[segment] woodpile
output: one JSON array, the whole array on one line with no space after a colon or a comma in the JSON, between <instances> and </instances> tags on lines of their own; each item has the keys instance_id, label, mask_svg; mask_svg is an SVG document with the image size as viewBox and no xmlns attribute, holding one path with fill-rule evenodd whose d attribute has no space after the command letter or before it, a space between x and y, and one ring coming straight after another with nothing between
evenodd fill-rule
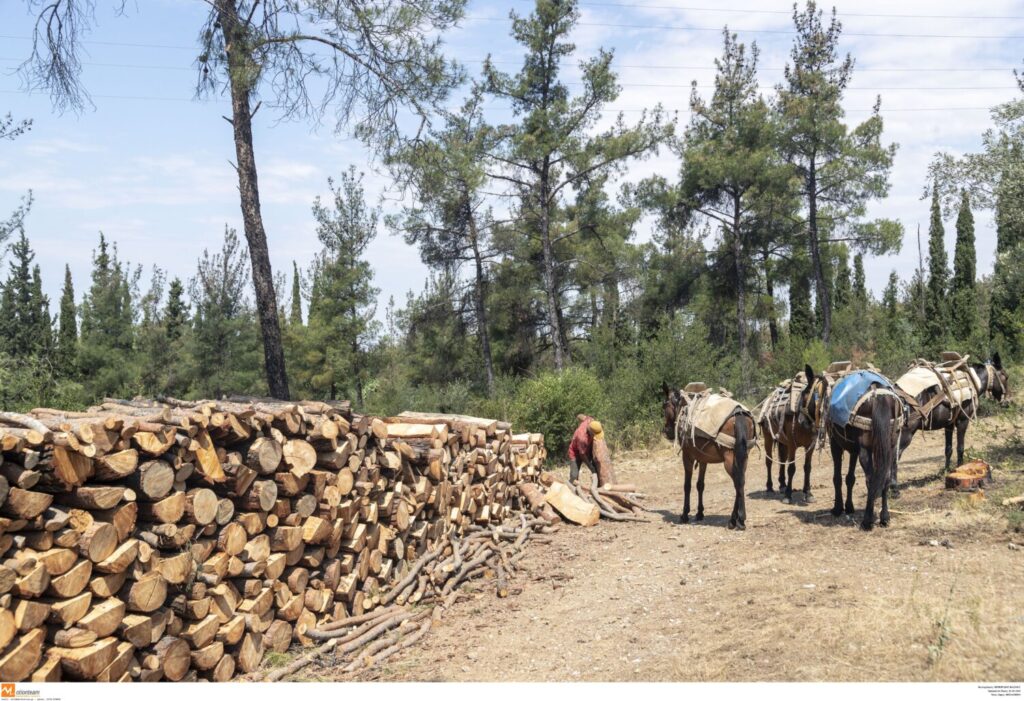
<instances>
[{"instance_id":1,"label":"woodpile","mask_svg":"<svg viewBox=\"0 0 1024 701\"><path fill-rule=\"evenodd\" d=\"M508 424L474 417L407 413L390 419L356 415L345 402L283 402L234 396L225 401L109 400L82 413L39 408L25 414L0 413L0 674L3 681L227 680L256 672L268 651L285 651L294 643L312 645L324 631L361 632L336 644L354 654L354 668L411 644L430 628L422 614L392 616L420 601L449 599L467 578L492 577L501 595L524 543L550 522L526 518L546 454L541 434L513 434ZM382 635L366 636L371 621Z\"/></svg>"}]
</instances>

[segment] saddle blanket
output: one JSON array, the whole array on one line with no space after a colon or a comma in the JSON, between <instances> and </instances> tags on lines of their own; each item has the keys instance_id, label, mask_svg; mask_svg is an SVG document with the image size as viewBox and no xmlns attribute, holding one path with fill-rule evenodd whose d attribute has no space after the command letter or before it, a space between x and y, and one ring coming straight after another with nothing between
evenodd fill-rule
<instances>
[{"instance_id":1,"label":"saddle blanket","mask_svg":"<svg viewBox=\"0 0 1024 701\"><path fill-rule=\"evenodd\" d=\"M918 397L924 392L936 387L941 388L942 383L936 372L941 372L945 383L950 389L953 396L949 398L956 405L961 405L975 398L976 394L976 387L981 384L971 368L955 370L951 372L940 367L931 368L918 366L911 369L896 381L896 386L912 397Z\"/></svg>"},{"instance_id":2,"label":"saddle blanket","mask_svg":"<svg viewBox=\"0 0 1024 701\"><path fill-rule=\"evenodd\" d=\"M860 370L848 374L840 378L834 386L830 400L830 409L831 421L840 426L845 426L850 423L851 417L857 406L860 399L869 391L871 384L876 383L891 390L893 386L889 380L877 373L866 370Z\"/></svg>"},{"instance_id":3,"label":"saddle blanket","mask_svg":"<svg viewBox=\"0 0 1024 701\"><path fill-rule=\"evenodd\" d=\"M688 436L694 432L699 433L714 440L725 447L732 447L733 441L732 436L719 436L722 426L736 413L751 413L744 405L730 397L719 394L703 394L692 397L681 419L680 428L680 437Z\"/></svg>"}]
</instances>

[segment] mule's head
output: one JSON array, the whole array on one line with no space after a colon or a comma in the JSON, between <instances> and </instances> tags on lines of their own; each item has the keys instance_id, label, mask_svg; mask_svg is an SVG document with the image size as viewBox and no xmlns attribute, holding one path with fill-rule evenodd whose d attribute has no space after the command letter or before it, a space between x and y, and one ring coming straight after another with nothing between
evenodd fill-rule
<instances>
[{"instance_id":1,"label":"mule's head","mask_svg":"<svg viewBox=\"0 0 1024 701\"><path fill-rule=\"evenodd\" d=\"M991 380L991 389L993 398L1001 403L1008 403L1009 399L1009 378L1007 370L1002 365L1000 356L997 351L992 357L991 366L994 371L994 376Z\"/></svg>"},{"instance_id":2,"label":"mule's head","mask_svg":"<svg viewBox=\"0 0 1024 701\"><path fill-rule=\"evenodd\" d=\"M664 380L662 384L662 389L664 397L663 404L663 415L664 419L663 434L666 438L671 441L675 439L675 431L679 412L684 399L679 389L671 389Z\"/></svg>"}]
</instances>

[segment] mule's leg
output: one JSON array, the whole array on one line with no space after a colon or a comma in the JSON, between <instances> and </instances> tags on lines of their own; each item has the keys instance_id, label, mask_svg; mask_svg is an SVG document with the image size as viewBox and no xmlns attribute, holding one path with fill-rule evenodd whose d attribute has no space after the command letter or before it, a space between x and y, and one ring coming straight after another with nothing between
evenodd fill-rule
<instances>
[{"instance_id":1,"label":"mule's leg","mask_svg":"<svg viewBox=\"0 0 1024 701\"><path fill-rule=\"evenodd\" d=\"M772 478L774 442L769 431L762 429L764 440L764 449L766 469L767 474L766 491L770 493L774 492Z\"/></svg>"},{"instance_id":2,"label":"mule's leg","mask_svg":"<svg viewBox=\"0 0 1024 701\"><path fill-rule=\"evenodd\" d=\"M694 460L692 457L684 456L684 504L683 511L680 518L680 523L688 523L689 521L691 484L694 465Z\"/></svg>"},{"instance_id":3,"label":"mule's leg","mask_svg":"<svg viewBox=\"0 0 1024 701\"><path fill-rule=\"evenodd\" d=\"M727 473L732 479L734 486L735 493L733 510L728 525L729 529L737 529L741 530L745 529L744 479L743 470L736 463L735 454L731 449L724 452L724 466Z\"/></svg>"},{"instance_id":4,"label":"mule's leg","mask_svg":"<svg viewBox=\"0 0 1024 701\"><path fill-rule=\"evenodd\" d=\"M833 436L830 442L830 447L833 463L834 471L833 475L834 495L834 506L831 512L833 516L841 516L843 512L842 485L842 462L844 451L837 439Z\"/></svg>"},{"instance_id":5,"label":"mule's leg","mask_svg":"<svg viewBox=\"0 0 1024 701\"><path fill-rule=\"evenodd\" d=\"M815 501L814 497L811 491L810 478L812 463L812 459L815 447L813 442L805 449L804 466L804 480L803 491L806 503L811 503Z\"/></svg>"},{"instance_id":6,"label":"mule's leg","mask_svg":"<svg viewBox=\"0 0 1024 701\"><path fill-rule=\"evenodd\" d=\"M704 518L704 511L703 498L705 482L705 476L707 468L707 462L700 462L698 465L698 476L696 485L698 498L698 504L695 521L702 521Z\"/></svg>"},{"instance_id":7,"label":"mule's leg","mask_svg":"<svg viewBox=\"0 0 1024 701\"><path fill-rule=\"evenodd\" d=\"M945 427L945 471L949 471L950 469L952 453L953 425Z\"/></svg>"},{"instance_id":8,"label":"mule's leg","mask_svg":"<svg viewBox=\"0 0 1024 701\"><path fill-rule=\"evenodd\" d=\"M888 484L886 487L882 489L881 498L881 510L879 516L879 525L883 527L888 527L890 520L890 515L888 502L889 496L888 491Z\"/></svg>"},{"instance_id":9,"label":"mule's leg","mask_svg":"<svg viewBox=\"0 0 1024 701\"><path fill-rule=\"evenodd\" d=\"M778 480L780 493L785 492L787 484L785 473L787 457L787 452L785 447L781 441L777 442L778 452L778 459L779 467Z\"/></svg>"},{"instance_id":10,"label":"mule's leg","mask_svg":"<svg viewBox=\"0 0 1024 701\"><path fill-rule=\"evenodd\" d=\"M850 455L850 460L846 478L847 495L845 505L845 514L853 514L855 510L853 502L852 493L855 484L856 476L856 468L858 456L855 449Z\"/></svg>"},{"instance_id":11,"label":"mule's leg","mask_svg":"<svg viewBox=\"0 0 1024 701\"><path fill-rule=\"evenodd\" d=\"M793 486L796 469L796 449L795 445L786 446L786 459L788 476L786 489L784 503L789 504L793 504L792 492L793 494Z\"/></svg>"},{"instance_id":12,"label":"mule's leg","mask_svg":"<svg viewBox=\"0 0 1024 701\"><path fill-rule=\"evenodd\" d=\"M965 436L969 423L969 419L965 414L958 418L956 427L957 447L957 465L958 467L964 463L964 448Z\"/></svg>"},{"instance_id":13,"label":"mule's leg","mask_svg":"<svg viewBox=\"0 0 1024 701\"><path fill-rule=\"evenodd\" d=\"M877 496L874 489L873 471L877 467L873 465L871 451L866 448L862 447L860 453L860 460L865 476L868 491L861 528L866 531L872 530L874 519L874 503Z\"/></svg>"}]
</instances>

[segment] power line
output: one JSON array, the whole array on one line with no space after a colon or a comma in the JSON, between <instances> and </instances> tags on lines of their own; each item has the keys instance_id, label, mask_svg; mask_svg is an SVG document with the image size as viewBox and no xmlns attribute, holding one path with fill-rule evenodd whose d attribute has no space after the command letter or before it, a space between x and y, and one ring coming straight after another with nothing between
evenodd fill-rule
<instances>
[{"instance_id":1,"label":"power line","mask_svg":"<svg viewBox=\"0 0 1024 701\"><path fill-rule=\"evenodd\" d=\"M883 91L888 90L911 91L944 91L1018 89L1013 85L994 85L986 86L969 85L965 86L892 86L870 87L851 86L846 90L857 91ZM195 72L195 67L119 63L89 62L83 61L82 65L87 66L124 69L169 70ZM619 82L620 87L671 88L682 88L689 89L693 86L688 83L680 84L640 83ZM715 66L701 67L680 66L679 69L694 70L716 70ZM617 68L637 68L660 69L666 67L640 66L632 66L622 65ZM21 62L20 58L0 57L0 62ZM715 87L711 85L700 84L695 87L703 89ZM583 83L567 81L568 85L580 85ZM946 69L919 69L937 71ZM890 69L895 71L915 69ZM1009 74L1010 69L1004 71Z\"/></svg>"},{"instance_id":2,"label":"power line","mask_svg":"<svg viewBox=\"0 0 1024 701\"><path fill-rule=\"evenodd\" d=\"M186 102L196 104L229 104L227 100L194 99L158 96L91 94L90 97L102 99L114 99L150 101ZM990 110L992 106L956 106L934 107L894 108L883 107L879 110L884 113L889 112L986 111ZM652 108L612 108L597 110L603 113L616 114L620 112L633 113L650 112ZM513 107L489 106L483 109L490 111L511 111ZM874 108L849 108L844 112L872 112ZM683 114L691 113L689 109L675 109L667 108L667 112ZM0 90L0 94L27 94L22 91L10 90Z\"/></svg>"},{"instance_id":3,"label":"power line","mask_svg":"<svg viewBox=\"0 0 1024 701\"><path fill-rule=\"evenodd\" d=\"M1017 40L1024 39L1024 35L972 35L950 34L894 33L851 32L843 30L843 36L863 37L910 38L943 39L956 39ZM625 29L660 30L714 32L719 33L723 31L723 27L707 27L688 25L660 25L578 21L575 26L586 26ZM747 34L771 34L796 35L795 29L748 29L730 28L731 32ZM509 18L493 17L472 17L466 16L465 21L508 21Z\"/></svg>"},{"instance_id":4,"label":"power line","mask_svg":"<svg viewBox=\"0 0 1024 701\"><path fill-rule=\"evenodd\" d=\"M792 12L788 10L771 10L747 8L743 9L731 8L718 8L671 5L654 5L641 3L601 2L588 0L578 4L582 6L607 7L620 7L641 10L670 10L696 12L745 14L762 14L791 16ZM976 20L1024 20L1024 16L938 15L894 13L871 13L849 12L836 13L841 17L929 19Z\"/></svg>"}]
</instances>

